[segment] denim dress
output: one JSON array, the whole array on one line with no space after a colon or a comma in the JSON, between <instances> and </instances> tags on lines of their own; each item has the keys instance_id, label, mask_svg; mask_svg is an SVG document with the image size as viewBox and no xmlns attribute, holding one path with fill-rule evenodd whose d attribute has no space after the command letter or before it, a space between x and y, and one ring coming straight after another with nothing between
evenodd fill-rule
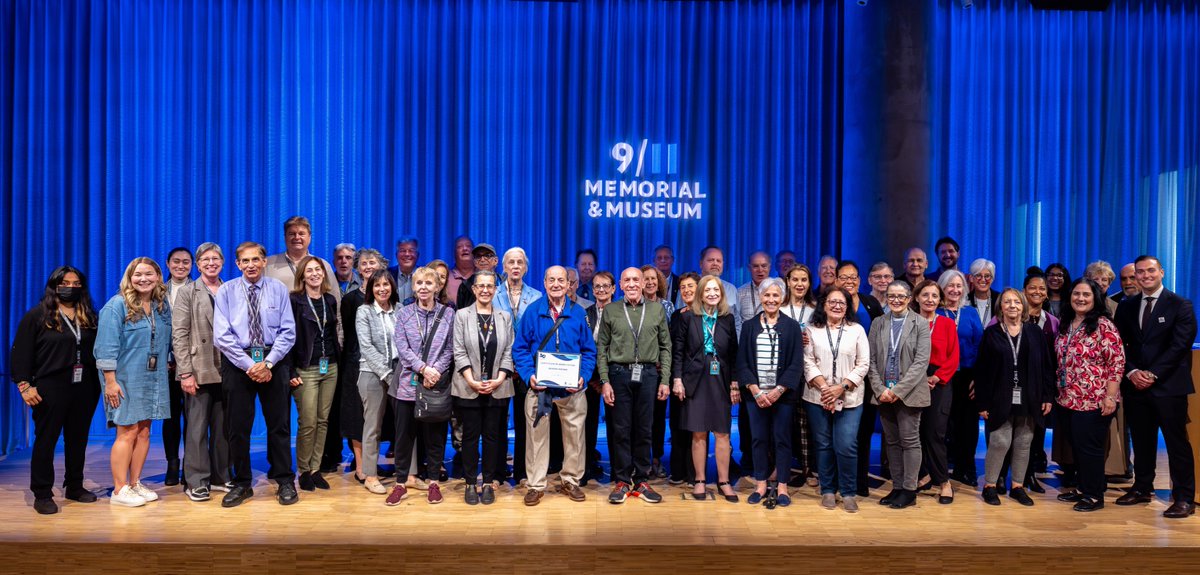
<instances>
[{"instance_id":1,"label":"denim dress","mask_svg":"<svg viewBox=\"0 0 1200 575\"><path fill-rule=\"evenodd\" d=\"M160 312L153 309L154 328L147 316L132 322L126 322L127 307L122 296L116 295L109 300L100 312L95 352L97 368L101 371L100 384L102 392L105 386L103 371L115 371L117 381L124 396L114 410L102 396L107 421L110 426L135 424L141 421L166 419L170 416L168 380L168 357L171 347L171 315L169 305ZM148 362L151 353L157 353L157 370L148 370Z\"/></svg>"}]
</instances>

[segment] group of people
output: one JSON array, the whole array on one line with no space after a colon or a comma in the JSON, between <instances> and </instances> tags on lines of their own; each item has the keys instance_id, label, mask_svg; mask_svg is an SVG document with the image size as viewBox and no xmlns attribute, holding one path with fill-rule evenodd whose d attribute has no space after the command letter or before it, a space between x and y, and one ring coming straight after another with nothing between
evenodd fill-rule
<instances>
[{"instance_id":1,"label":"group of people","mask_svg":"<svg viewBox=\"0 0 1200 575\"><path fill-rule=\"evenodd\" d=\"M511 478L525 485L524 504L537 505L551 487L575 502L587 499L582 486L603 476L597 444L601 405L606 415L612 502L663 500L650 483L660 477L691 486L685 498L741 500L730 478L748 474L755 484L746 501L772 508L790 506L789 486L817 485L821 507L855 512L868 491L869 446L878 418L883 430L882 469L893 487L878 503L898 509L914 506L919 491L935 488L938 503L953 503L952 479L975 488L979 419L984 419L987 447L981 498L997 506L1001 495L1028 507L1048 423L1055 426L1053 457L1064 474L1060 498L1079 512L1102 509L1107 478L1128 474L1127 438L1132 440L1133 487L1114 502L1127 506L1152 500L1158 432L1165 438L1174 500L1163 515L1176 519L1194 514L1193 454L1185 429L1196 318L1190 301L1165 289L1159 259L1143 255L1121 270L1121 292L1109 299L1113 268L1099 261L1073 282L1062 264L1028 270L1021 288L992 289L996 265L982 258L960 271L958 242L944 237L934 246L941 267L930 274L924 250L909 249L899 278L887 262L870 266L866 292L856 263L825 256L813 272L790 252L750 254L750 281L738 288L721 278L725 254L715 245L700 251L699 272L674 273L674 253L667 245L655 248L652 265L602 272L594 250L578 251L575 266L546 268L540 291L524 281L530 261L519 246L499 255L491 245L457 238L453 267L438 259L421 266L416 238L400 239L393 268L379 251L338 244L331 264L309 252L312 224L299 215L284 222L286 252L268 257L263 245L246 241L234 250L240 277L223 282L224 251L213 242L168 253L166 279L156 261L141 256L128 263L117 293L96 313L82 271L66 265L51 273L40 302L22 318L12 350L13 376L36 421L30 483L38 513L55 513L53 455L59 436L65 438L65 497L86 503L97 498L81 484L90 418L101 395L107 420L118 431L111 451L112 505L141 506L160 497L142 482L152 420L163 420L168 484L185 483L187 498L201 502L222 491L222 506L235 507L253 495L249 444L258 399L266 422L269 470L279 504L296 503L299 490L330 489L324 474L338 470L345 439L350 443L355 480L393 506L420 489L430 504L440 503L448 434L467 504L492 504L498 484ZM731 433L736 405L741 457L734 463ZM379 464L383 443L391 444L394 472ZM507 437L510 405L515 439L511 471ZM710 446L715 455L716 490L708 490ZM290 412L294 400L298 416L293 459ZM668 424L672 443L669 464L664 447ZM193 257L201 276L191 279Z\"/></svg>"}]
</instances>

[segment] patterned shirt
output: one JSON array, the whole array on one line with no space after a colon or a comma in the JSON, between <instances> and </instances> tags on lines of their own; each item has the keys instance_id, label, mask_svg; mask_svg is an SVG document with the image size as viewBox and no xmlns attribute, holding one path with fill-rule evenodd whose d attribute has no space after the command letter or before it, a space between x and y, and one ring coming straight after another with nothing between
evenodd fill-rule
<instances>
[{"instance_id":1,"label":"patterned shirt","mask_svg":"<svg viewBox=\"0 0 1200 575\"><path fill-rule=\"evenodd\" d=\"M1099 409L1107 395L1107 386L1111 383L1119 385L1125 365L1125 360L1121 338L1114 324L1107 318L1102 317L1095 332L1089 335L1082 326L1056 338L1055 347L1059 363L1058 380L1058 404L1066 408L1077 411L1091 411Z\"/></svg>"}]
</instances>

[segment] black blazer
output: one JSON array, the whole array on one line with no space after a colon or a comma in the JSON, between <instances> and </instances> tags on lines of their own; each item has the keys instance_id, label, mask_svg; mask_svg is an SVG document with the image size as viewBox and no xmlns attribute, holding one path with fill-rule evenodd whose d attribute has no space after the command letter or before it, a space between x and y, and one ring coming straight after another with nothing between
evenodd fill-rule
<instances>
[{"instance_id":1,"label":"black blazer","mask_svg":"<svg viewBox=\"0 0 1200 575\"><path fill-rule=\"evenodd\" d=\"M1152 309L1149 326L1139 327L1142 295L1124 298L1118 305L1115 322L1122 339L1126 360L1125 371L1146 370L1154 374L1158 380L1146 390L1138 391L1126 377L1122 382L1122 393L1135 395L1148 394L1155 397L1167 397L1184 396L1194 392L1194 384L1191 378L1192 344L1197 334L1197 324L1192 302L1164 288L1160 297Z\"/></svg>"},{"instance_id":2,"label":"black blazer","mask_svg":"<svg viewBox=\"0 0 1200 575\"><path fill-rule=\"evenodd\" d=\"M684 310L676 313L672 326L673 346L672 379L678 378L682 380L687 398L694 396L700 382L708 373L710 364L704 348L703 316L699 316L689 311ZM733 315L730 313L717 318L713 336L717 361L720 365L722 380L727 388L733 379L733 373L737 360L738 343Z\"/></svg>"},{"instance_id":3,"label":"black blazer","mask_svg":"<svg viewBox=\"0 0 1200 575\"><path fill-rule=\"evenodd\" d=\"M977 409L989 413L986 426L989 431L997 428L1009 419L1011 413L1013 390L1012 379L1001 375L1002 362L1012 362L1012 351L1002 324L998 323L984 329L975 369L976 373L975 388ZM1055 374L1045 333L1036 324L1022 323L1023 348L1028 352L1026 371L1020 375L1023 384L1022 403L1040 425L1043 420L1041 406L1045 403L1053 403L1056 396Z\"/></svg>"},{"instance_id":4,"label":"black blazer","mask_svg":"<svg viewBox=\"0 0 1200 575\"><path fill-rule=\"evenodd\" d=\"M776 325L779 335L779 353L777 375L777 384L789 391L798 391L804 383L804 367L802 330L799 323L784 314L780 313ZM762 331L761 312L750 320L743 322L737 351L734 375L742 388L759 384L756 364L756 339ZM798 397L798 393L790 396Z\"/></svg>"},{"instance_id":5,"label":"black blazer","mask_svg":"<svg viewBox=\"0 0 1200 575\"><path fill-rule=\"evenodd\" d=\"M319 339L318 319L309 305L306 293L300 292L290 294L291 305L295 322L296 336L294 344L289 353L291 360L292 378L298 377L298 369L309 366L313 360L312 355L314 344ZM325 332L336 334L338 319L337 303L332 293L325 293L323 297L325 308ZM337 362L341 352L335 335L333 350L328 350L328 357Z\"/></svg>"},{"instance_id":6,"label":"black blazer","mask_svg":"<svg viewBox=\"0 0 1200 575\"><path fill-rule=\"evenodd\" d=\"M674 304L678 295L679 285L679 277L677 274L671 273L667 279L669 288L666 295L665 299L673 303Z\"/></svg>"},{"instance_id":7,"label":"black blazer","mask_svg":"<svg viewBox=\"0 0 1200 575\"><path fill-rule=\"evenodd\" d=\"M869 315L873 320L884 315L885 311L880 301L869 293L858 293L859 300L867 311Z\"/></svg>"},{"instance_id":8,"label":"black blazer","mask_svg":"<svg viewBox=\"0 0 1200 575\"><path fill-rule=\"evenodd\" d=\"M1000 317L999 308L999 304L1000 292L999 292L991 288L989 297L990 303L990 309L993 317ZM967 290L967 297L968 305L974 307L977 300L973 290L968 287ZM1042 309L1048 311L1048 305L1044 305ZM1050 302L1047 298L1047 304Z\"/></svg>"}]
</instances>

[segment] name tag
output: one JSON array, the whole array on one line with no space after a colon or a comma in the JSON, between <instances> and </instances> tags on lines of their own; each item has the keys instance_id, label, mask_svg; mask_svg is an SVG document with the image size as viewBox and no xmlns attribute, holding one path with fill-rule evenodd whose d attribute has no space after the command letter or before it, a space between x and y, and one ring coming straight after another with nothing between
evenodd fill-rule
<instances>
[{"instance_id":1,"label":"name tag","mask_svg":"<svg viewBox=\"0 0 1200 575\"><path fill-rule=\"evenodd\" d=\"M324 375L328 374L329 368L329 359L325 357L319 358L319 374Z\"/></svg>"},{"instance_id":2,"label":"name tag","mask_svg":"<svg viewBox=\"0 0 1200 575\"><path fill-rule=\"evenodd\" d=\"M412 386L416 387L416 386L420 385L419 376L418 374L414 373L411 378L410 382Z\"/></svg>"},{"instance_id":3,"label":"name tag","mask_svg":"<svg viewBox=\"0 0 1200 575\"><path fill-rule=\"evenodd\" d=\"M887 389L891 389L898 383L897 380L885 380L885 385Z\"/></svg>"},{"instance_id":4,"label":"name tag","mask_svg":"<svg viewBox=\"0 0 1200 575\"><path fill-rule=\"evenodd\" d=\"M1165 323L1165 317L1158 317L1160 318L1157 318L1159 324Z\"/></svg>"},{"instance_id":5,"label":"name tag","mask_svg":"<svg viewBox=\"0 0 1200 575\"><path fill-rule=\"evenodd\" d=\"M720 375L720 365L718 360L714 359L710 361L710 365L709 374L712 375Z\"/></svg>"},{"instance_id":6,"label":"name tag","mask_svg":"<svg viewBox=\"0 0 1200 575\"><path fill-rule=\"evenodd\" d=\"M640 383L642 378L643 365L639 363L640 364L633 364L631 367L631 381L636 383Z\"/></svg>"},{"instance_id":7,"label":"name tag","mask_svg":"<svg viewBox=\"0 0 1200 575\"><path fill-rule=\"evenodd\" d=\"M1019 405L1022 403L1021 398L1021 387L1013 387L1012 405Z\"/></svg>"},{"instance_id":8,"label":"name tag","mask_svg":"<svg viewBox=\"0 0 1200 575\"><path fill-rule=\"evenodd\" d=\"M265 353L265 349L262 347L251 347L250 350L250 357L254 363L259 363L264 361Z\"/></svg>"},{"instance_id":9,"label":"name tag","mask_svg":"<svg viewBox=\"0 0 1200 575\"><path fill-rule=\"evenodd\" d=\"M79 364L76 364L73 369L73 383L78 383L82 382L83 378L83 366Z\"/></svg>"}]
</instances>

